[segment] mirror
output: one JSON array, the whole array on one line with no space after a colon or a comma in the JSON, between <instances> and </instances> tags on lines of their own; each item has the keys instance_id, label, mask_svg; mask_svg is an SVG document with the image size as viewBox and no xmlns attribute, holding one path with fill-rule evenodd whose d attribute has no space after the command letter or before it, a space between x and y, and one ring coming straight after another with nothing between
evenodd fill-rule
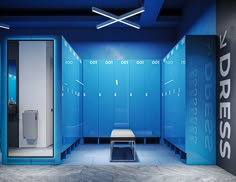
<instances>
[{"instance_id":1,"label":"mirror","mask_svg":"<svg viewBox=\"0 0 236 182\"><path fill-rule=\"evenodd\" d=\"M53 157L53 104L53 60L54 44L53 40L7 40L7 53L8 87L7 95L8 93L7 128L8 157Z\"/></svg>"}]
</instances>

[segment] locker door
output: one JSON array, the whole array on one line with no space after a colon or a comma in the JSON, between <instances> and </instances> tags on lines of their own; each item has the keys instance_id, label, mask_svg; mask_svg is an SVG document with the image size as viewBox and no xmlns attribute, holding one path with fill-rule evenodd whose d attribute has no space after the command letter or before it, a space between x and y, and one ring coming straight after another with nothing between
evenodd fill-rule
<instances>
[{"instance_id":1,"label":"locker door","mask_svg":"<svg viewBox=\"0 0 236 182\"><path fill-rule=\"evenodd\" d=\"M114 117L113 128L129 128L129 61L126 60L118 61L117 60L113 62L115 67L114 72L114 78L115 82L114 89Z\"/></svg>"},{"instance_id":2,"label":"locker door","mask_svg":"<svg viewBox=\"0 0 236 182\"><path fill-rule=\"evenodd\" d=\"M147 93L145 97L145 128L147 136L152 137L160 137L160 86L160 61L158 60L145 60L145 93Z\"/></svg>"},{"instance_id":3,"label":"locker door","mask_svg":"<svg viewBox=\"0 0 236 182\"><path fill-rule=\"evenodd\" d=\"M176 85L179 79L179 77L180 76L176 75L176 70L175 63L176 63L173 58L169 56L170 54L169 52L168 55L164 58L165 62L163 64L164 73L162 86L163 90L163 96L165 100L164 108L165 122L165 138L169 139L170 140L176 136L175 119L175 111L178 106L176 106L176 104L180 104L174 101L174 97L175 99L178 95L178 89Z\"/></svg>"},{"instance_id":4,"label":"locker door","mask_svg":"<svg viewBox=\"0 0 236 182\"><path fill-rule=\"evenodd\" d=\"M71 111L72 109L71 118L71 127L70 131L72 132L73 130L73 140L75 140L79 137L80 131L80 126L79 128L80 120L80 112L81 108L79 104L80 104L80 96L78 96L79 91L82 85L78 82L82 82L82 80L80 80L80 63L74 56L74 66L72 70L71 69L73 75L71 80L73 87L71 94Z\"/></svg>"},{"instance_id":5,"label":"locker door","mask_svg":"<svg viewBox=\"0 0 236 182\"><path fill-rule=\"evenodd\" d=\"M80 62L77 60L76 59L74 55L74 63L75 65L73 69L73 77L71 81L72 81L74 86L73 85L73 90L71 96L71 103L73 103L72 108L73 114L71 119L73 120L71 121L75 120L72 125L74 129L76 134L76 138L79 137L79 132L80 114L79 116L80 110L81 108L79 104L80 102L80 96L78 96L79 89L81 88L81 84L78 81L82 82L82 80L80 80Z\"/></svg>"},{"instance_id":6,"label":"locker door","mask_svg":"<svg viewBox=\"0 0 236 182\"><path fill-rule=\"evenodd\" d=\"M79 93L78 91L77 95L79 98L79 109L80 107L79 114L79 135L81 139L83 137L82 133L83 127L82 129L83 120L82 116L83 112L82 114L83 108L82 104L83 92L83 86L82 84L79 89ZM83 75L82 71L83 67L82 69L83 63L82 65L82 60L80 59L79 74L79 79L82 83L83 84Z\"/></svg>"},{"instance_id":7,"label":"locker door","mask_svg":"<svg viewBox=\"0 0 236 182\"><path fill-rule=\"evenodd\" d=\"M83 80L84 84L83 91L83 136L86 137L98 137L98 61L94 60L85 60L83 66L83 74L84 72Z\"/></svg>"},{"instance_id":8,"label":"locker door","mask_svg":"<svg viewBox=\"0 0 236 182\"><path fill-rule=\"evenodd\" d=\"M73 143L79 136L79 117L78 113L80 108L78 107L79 99L75 94L79 89L80 85L75 81L80 78L78 78L78 73L79 63L75 58L75 56L70 52L68 47L64 47L63 53L62 58L63 56L62 76L63 86L62 84L63 89L62 94L63 92L62 99L62 141L63 145L66 145L72 142ZM72 64L67 64L65 60L68 60L72 62Z\"/></svg>"},{"instance_id":9,"label":"locker door","mask_svg":"<svg viewBox=\"0 0 236 182\"><path fill-rule=\"evenodd\" d=\"M112 61L103 60L99 60L99 137L110 137L111 132L113 127L113 106L114 92L114 88L113 90L115 79L114 81L113 72L113 66L114 62Z\"/></svg>"},{"instance_id":10,"label":"locker door","mask_svg":"<svg viewBox=\"0 0 236 182\"><path fill-rule=\"evenodd\" d=\"M173 85L176 89L177 93L176 93L175 97L172 98L172 102L176 103L175 104L175 110L172 112L174 113L173 116L174 116L173 120L175 128L177 128L175 131L175 136L178 140L177 139L179 145L179 140L181 144L185 135L185 116L186 112L185 107L185 83L186 85L185 78L185 52L185 44L182 44L182 42L178 50L178 52L177 50L173 56L172 54L173 59L175 63L174 65L175 69L175 73L174 73L176 80L175 78L175 82Z\"/></svg>"},{"instance_id":11,"label":"locker door","mask_svg":"<svg viewBox=\"0 0 236 182\"><path fill-rule=\"evenodd\" d=\"M144 117L144 101L145 95L144 84L144 74L145 62L142 60L132 60L134 61L130 61L130 77L129 81L130 85L130 128L132 129L136 136L143 137L145 136Z\"/></svg>"}]
</instances>

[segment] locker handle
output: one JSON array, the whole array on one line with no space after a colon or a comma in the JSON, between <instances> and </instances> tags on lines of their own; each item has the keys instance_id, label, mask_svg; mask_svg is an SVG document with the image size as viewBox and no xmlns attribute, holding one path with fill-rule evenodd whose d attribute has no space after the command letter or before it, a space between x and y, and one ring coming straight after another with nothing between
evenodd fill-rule
<instances>
[{"instance_id":1,"label":"locker handle","mask_svg":"<svg viewBox=\"0 0 236 182\"><path fill-rule=\"evenodd\" d=\"M84 85L84 83L83 83L78 80L75 81L82 85Z\"/></svg>"}]
</instances>

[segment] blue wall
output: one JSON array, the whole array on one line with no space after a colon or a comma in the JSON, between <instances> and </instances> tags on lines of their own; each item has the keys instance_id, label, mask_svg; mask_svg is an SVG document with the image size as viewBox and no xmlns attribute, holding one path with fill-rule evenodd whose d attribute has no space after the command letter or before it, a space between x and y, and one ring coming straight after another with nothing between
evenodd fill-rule
<instances>
[{"instance_id":1,"label":"blue wall","mask_svg":"<svg viewBox=\"0 0 236 182\"><path fill-rule=\"evenodd\" d=\"M85 28L77 29L69 28L71 29L64 28L46 29L48 28L38 29L25 29L11 29L8 31L1 31L0 36L19 35L63 35L79 55L81 59L123 59L152 59L163 58L168 51L174 44L174 43L177 38L177 33L175 29L166 28L164 29L142 29L138 30L130 28L109 28L98 30L94 28Z\"/></svg>"},{"instance_id":2,"label":"blue wall","mask_svg":"<svg viewBox=\"0 0 236 182\"><path fill-rule=\"evenodd\" d=\"M82 59L95 59L100 60L104 59L108 60L135 59L153 59L162 58L174 44L173 44L176 38L176 31L169 29L143 29L139 30L127 29L109 29L93 30L95 29L82 29L77 33L81 35L72 36L66 35L65 36L78 53Z\"/></svg>"},{"instance_id":3,"label":"blue wall","mask_svg":"<svg viewBox=\"0 0 236 182\"><path fill-rule=\"evenodd\" d=\"M83 59L97 59L101 60L103 59L110 60L133 59L151 59L162 58L164 55L170 48L173 43L172 41L155 42L155 41L152 42L146 41L141 42L129 41L124 42L120 41L114 42L110 41L98 42L76 42L72 41L71 44L76 50Z\"/></svg>"},{"instance_id":4,"label":"blue wall","mask_svg":"<svg viewBox=\"0 0 236 182\"><path fill-rule=\"evenodd\" d=\"M179 38L180 38L185 35L215 35L216 33L216 0L210 0L202 1L195 0L191 1L187 1L183 13L185 18L184 18L179 27Z\"/></svg>"}]
</instances>

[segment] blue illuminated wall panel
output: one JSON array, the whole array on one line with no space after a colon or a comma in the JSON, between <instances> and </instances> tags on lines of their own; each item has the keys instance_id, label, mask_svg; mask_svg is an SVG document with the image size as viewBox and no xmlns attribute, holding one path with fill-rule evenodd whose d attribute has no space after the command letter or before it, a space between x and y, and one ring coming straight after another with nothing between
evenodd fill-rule
<instances>
[{"instance_id":1,"label":"blue illuminated wall panel","mask_svg":"<svg viewBox=\"0 0 236 182\"><path fill-rule=\"evenodd\" d=\"M114 61L110 60L99 60L99 87L99 94L98 92L99 100L99 137L110 137L112 129L113 129L113 123L114 97L114 87L115 83L114 76Z\"/></svg>"},{"instance_id":2,"label":"blue illuminated wall panel","mask_svg":"<svg viewBox=\"0 0 236 182\"><path fill-rule=\"evenodd\" d=\"M96 60L84 60L83 63L83 84L84 82L83 91L83 136L86 137L98 137L99 133L98 134L99 126L99 122L98 124L99 116L99 97L98 93L99 93L98 72L99 68L98 61Z\"/></svg>"},{"instance_id":3,"label":"blue illuminated wall panel","mask_svg":"<svg viewBox=\"0 0 236 182\"><path fill-rule=\"evenodd\" d=\"M167 54L163 60L162 68L162 115L164 139L171 143L186 154L186 164L215 164L216 160L216 136L215 132L216 126L216 112L215 108L216 100L215 96L216 96L215 82L216 76L215 70L216 63L215 40L215 36L186 36L180 40L172 50Z\"/></svg>"},{"instance_id":4,"label":"blue illuminated wall panel","mask_svg":"<svg viewBox=\"0 0 236 182\"><path fill-rule=\"evenodd\" d=\"M82 61L74 50L66 40L62 37L62 146L63 144L62 151L63 151L79 139L81 135L81 112L82 108L81 101L82 100L81 91L83 85L81 71L82 73Z\"/></svg>"}]
</instances>

